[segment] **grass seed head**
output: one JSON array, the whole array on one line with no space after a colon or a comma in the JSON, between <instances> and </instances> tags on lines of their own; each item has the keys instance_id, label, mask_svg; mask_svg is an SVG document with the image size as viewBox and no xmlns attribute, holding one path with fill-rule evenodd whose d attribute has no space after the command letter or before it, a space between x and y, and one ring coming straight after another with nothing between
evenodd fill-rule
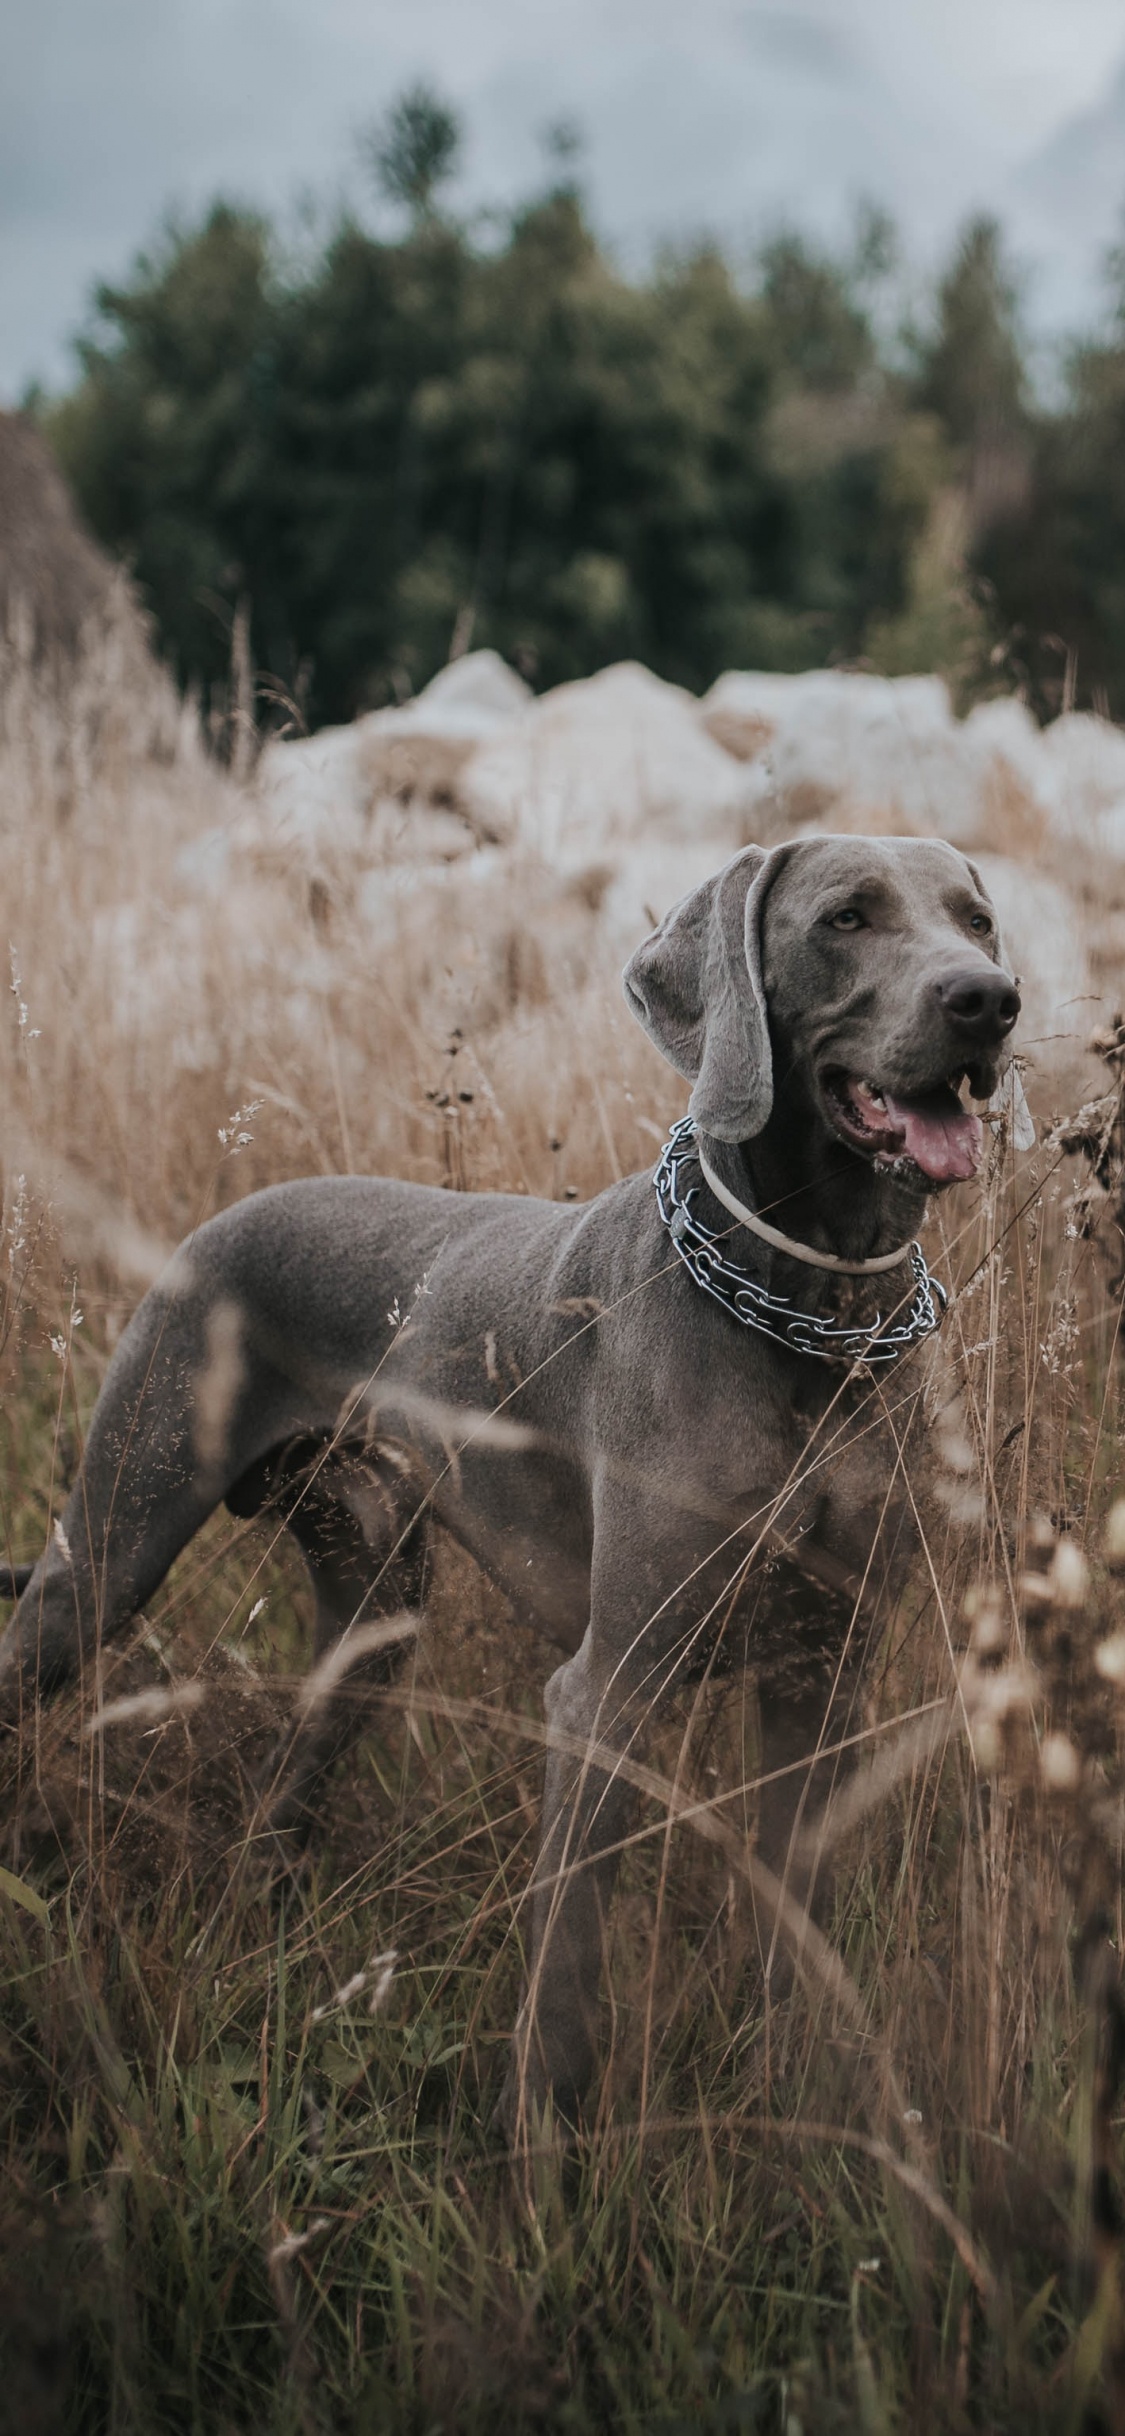
<instances>
[{"instance_id":1,"label":"grass seed head","mask_svg":"<svg viewBox=\"0 0 1125 2436\"><path fill-rule=\"evenodd\" d=\"M1041 1781L1048 1794L1059 1796L1072 1794L1077 1791L1082 1779L1082 1764L1080 1755L1070 1737L1061 1731L1051 1731L1045 1735L1040 1750L1039 1760Z\"/></svg>"},{"instance_id":2,"label":"grass seed head","mask_svg":"<svg viewBox=\"0 0 1125 2436\"><path fill-rule=\"evenodd\" d=\"M1125 1631L1119 1630L1097 1644L1094 1651L1094 1665L1099 1675L1107 1682L1116 1687L1125 1686Z\"/></svg>"},{"instance_id":3,"label":"grass seed head","mask_svg":"<svg viewBox=\"0 0 1125 2436\"><path fill-rule=\"evenodd\" d=\"M1053 1604L1060 1609L1078 1611L1086 1604L1090 1588L1090 1570L1085 1556L1072 1539L1064 1537L1058 1541L1046 1578Z\"/></svg>"},{"instance_id":4,"label":"grass seed head","mask_svg":"<svg viewBox=\"0 0 1125 2436\"><path fill-rule=\"evenodd\" d=\"M1103 1552L1106 1563L1112 1570L1125 1569L1125 1498L1118 1498L1112 1505L1107 1516L1103 1536Z\"/></svg>"}]
</instances>

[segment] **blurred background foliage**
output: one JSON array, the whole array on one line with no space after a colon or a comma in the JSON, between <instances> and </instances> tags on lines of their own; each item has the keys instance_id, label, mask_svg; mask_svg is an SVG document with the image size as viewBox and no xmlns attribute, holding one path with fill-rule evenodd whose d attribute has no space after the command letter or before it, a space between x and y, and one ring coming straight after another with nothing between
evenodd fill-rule
<instances>
[{"instance_id":1,"label":"blurred background foliage","mask_svg":"<svg viewBox=\"0 0 1125 2436\"><path fill-rule=\"evenodd\" d=\"M235 612L247 604L254 660L314 725L411 693L456 651L491 643L542 687L629 656L698 691L730 665L780 669L858 662L895 674L940 668L960 699L1015 681L1042 715L1079 700L1125 717L1125 256L1113 262L1107 327L1070 356L1049 404L1035 393L999 228L983 218L966 228L923 318L902 327L894 230L878 210L863 210L846 250L830 260L795 233L777 234L742 273L704 242L629 278L601 250L583 208L573 130L552 131L546 187L510 216L462 223L442 206L462 132L436 94L415 88L361 142L382 219L339 218L324 241L294 253L262 216L224 201L137 262L128 285L101 289L72 395L33 402L95 534L131 564L179 677L205 689L226 680Z\"/></svg>"}]
</instances>

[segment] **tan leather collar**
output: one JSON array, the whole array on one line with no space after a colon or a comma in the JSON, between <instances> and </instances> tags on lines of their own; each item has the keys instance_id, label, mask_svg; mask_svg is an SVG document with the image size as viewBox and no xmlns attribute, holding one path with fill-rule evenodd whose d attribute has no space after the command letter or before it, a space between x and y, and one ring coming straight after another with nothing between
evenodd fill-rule
<instances>
[{"instance_id":1,"label":"tan leather collar","mask_svg":"<svg viewBox=\"0 0 1125 2436\"><path fill-rule=\"evenodd\" d=\"M859 1261L848 1261L831 1254L822 1253L790 1237L773 1227L730 1192L717 1176L706 1158L697 1136L695 1146L699 1166L710 1189L731 1215L775 1249L810 1266L836 1274L861 1275L882 1273L896 1266L910 1255L912 1244L905 1244L887 1254Z\"/></svg>"}]
</instances>

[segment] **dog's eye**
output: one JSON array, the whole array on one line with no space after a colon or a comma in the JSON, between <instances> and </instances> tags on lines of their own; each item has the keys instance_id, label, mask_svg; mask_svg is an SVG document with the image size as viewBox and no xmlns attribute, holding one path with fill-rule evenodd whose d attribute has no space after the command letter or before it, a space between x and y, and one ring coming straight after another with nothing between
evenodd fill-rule
<instances>
[{"instance_id":1,"label":"dog's eye","mask_svg":"<svg viewBox=\"0 0 1125 2436\"><path fill-rule=\"evenodd\" d=\"M863 914L856 907L852 906L841 909L827 917L827 925L841 931L856 931L866 926Z\"/></svg>"},{"instance_id":2,"label":"dog's eye","mask_svg":"<svg viewBox=\"0 0 1125 2436\"><path fill-rule=\"evenodd\" d=\"M991 935L993 928L993 924L990 917L982 913L975 913L971 916L969 926L971 930L979 935Z\"/></svg>"}]
</instances>

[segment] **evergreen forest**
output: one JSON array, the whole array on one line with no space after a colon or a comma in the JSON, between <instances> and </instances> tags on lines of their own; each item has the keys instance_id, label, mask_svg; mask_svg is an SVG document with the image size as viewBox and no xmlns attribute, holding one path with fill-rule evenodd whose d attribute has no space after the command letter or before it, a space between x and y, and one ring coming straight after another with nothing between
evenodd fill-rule
<instances>
[{"instance_id":1,"label":"evergreen forest","mask_svg":"<svg viewBox=\"0 0 1125 2436\"><path fill-rule=\"evenodd\" d=\"M940 668L960 700L1018 685L1042 717L1075 702L1125 717L1125 252L1107 261L1103 327L1069 349L1048 390L1031 378L1018 294L997 224L982 217L963 229L941 277L904 313L895 229L873 206L860 210L834 254L782 230L741 263L700 241L629 277L598 242L585 207L572 140L558 130L541 190L512 213L457 217L445 200L462 135L455 117L431 91L407 92L365 139L373 200L295 248L264 215L219 199L196 224L170 229L120 286L99 289L71 395L34 401L93 532L130 564L177 676L206 692L223 689L240 607L263 684L312 727L409 694L458 650L492 644L542 688L629 656L698 691L726 667L868 666L893 674Z\"/></svg>"}]
</instances>

